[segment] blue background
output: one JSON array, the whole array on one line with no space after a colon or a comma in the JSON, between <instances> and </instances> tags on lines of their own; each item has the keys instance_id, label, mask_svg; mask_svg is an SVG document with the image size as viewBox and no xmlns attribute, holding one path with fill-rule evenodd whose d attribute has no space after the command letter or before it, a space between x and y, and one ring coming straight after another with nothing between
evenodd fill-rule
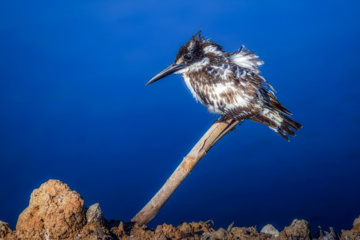
<instances>
[{"instance_id":1,"label":"blue background","mask_svg":"<svg viewBox=\"0 0 360 240\"><path fill-rule=\"evenodd\" d=\"M263 75L276 89L279 100L294 113L293 118L305 126L289 144L265 126L247 121L221 140L203 159L175 193L149 226L154 227L165 222L176 225L183 221L215 220L215 228L226 227L233 221L239 226L263 226L269 222L280 230L289 225L294 217L309 220L314 231L318 226L350 229L354 218L360 215L360 192L359 187L360 165L359 61L360 45L360 1L258 1L9 1L0 1L0 219L11 224L14 230L18 216L28 204L31 192L49 179L59 179L81 194L87 206L99 202L106 218L128 221L142 208L161 186L200 137L219 116L209 114L201 104L196 103L179 75L174 75L149 86L143 86L153 76L173 62L179 47L201 28L204 36L224 46L226 51L236 51L242 44L256 52L265 63L261 68Z\"/></svg>"}]
</instances>

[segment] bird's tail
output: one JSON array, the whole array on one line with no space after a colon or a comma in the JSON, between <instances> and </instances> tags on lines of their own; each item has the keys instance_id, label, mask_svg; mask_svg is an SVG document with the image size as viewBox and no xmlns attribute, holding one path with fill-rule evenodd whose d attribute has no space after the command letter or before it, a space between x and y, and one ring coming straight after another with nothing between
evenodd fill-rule
<instances>
[{"instance_id":1,"label":"bird's tail","mask_svg":"<svg viewBox=\"0 0 360 240\"><path fill-rule=\"evenodd\" d=\"M250 120L264 124L279 134L285 139L289 141L288 135L292 136L296 136L294 130L297 131L303 126L282 113L268 109L265 109L262 113L250 119Z\"/></svg>"}]
</instances>

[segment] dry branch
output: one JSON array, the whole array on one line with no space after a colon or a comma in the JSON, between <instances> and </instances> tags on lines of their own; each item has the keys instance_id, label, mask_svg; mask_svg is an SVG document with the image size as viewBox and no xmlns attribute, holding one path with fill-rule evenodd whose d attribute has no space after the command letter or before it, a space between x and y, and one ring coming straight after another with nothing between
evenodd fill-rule
<instances>
[{"instance_id":1,"label":"dry branch","mask_svg":"<svg viewBox=\"0 0 360 240\"><path fill-rule=\"evenodd\" d=\"M215 144L218 141L229 131L233 129L240 121L231 119L226 121L216 121L197 143L179 165L159 191L156 194L131 221L136 222L141 225L146 224L151 220L152 220L183 181L189 174L196 165L202 158Z\"/></svg>"}]
</instances>

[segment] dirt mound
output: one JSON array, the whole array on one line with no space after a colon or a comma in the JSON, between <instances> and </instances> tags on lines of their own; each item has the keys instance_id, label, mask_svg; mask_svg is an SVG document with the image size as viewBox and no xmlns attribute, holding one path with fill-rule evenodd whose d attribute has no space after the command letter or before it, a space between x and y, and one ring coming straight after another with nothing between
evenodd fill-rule
<instances>
[{"instance_id":1,"label":"dirt mound","mask_svg":"<svg viewBox=\"0 0 360 240\"><path fill-rule=\"evenodd\" d=\"M85 212L84 201L76 191L72 191L67 185L57 180L50 180L34 190L31 196L29 205L19 216L15 231L12 231L7 223L0 221L0 239L88 239L92 240L103 239L157 239L161 240L174 239L205 239L209 240L222 239L258 240L273 239L344 239L356 239L360 240L360 217L355 219L352 230L342 231L342 234L337 234L330 228L331 232L321 231L313 238L310 236L310 225L307 221L294 219L290 226L286 227L280 232L271 225L266 225L260 232L254 227L233 227L232 223L226 230L222 228L215 230L212 221L187 223L185 222L176 227L170 224L159 225L156 229L150 229L145 225L139 225L136 223L111 220L107 221L104 217L99 204L94 204Z\"/></svg>"},{"instance_id":2,"label":"dirt mound","mask_svg":"<svg viewBox=\"0 0 360 240\"><path fill-rule=\"evenodd\" d=\"M81 230L86 223L84 202L80 195L76 192L71 190L67 185L57 180L50 180L43 184L31 194L29 206L20 214L16 227L17 236L21 238L29 237L30 238L38 239L44 236L50 237L50 239L65 238L69 238Z\"/></svg>"}]
</instances>

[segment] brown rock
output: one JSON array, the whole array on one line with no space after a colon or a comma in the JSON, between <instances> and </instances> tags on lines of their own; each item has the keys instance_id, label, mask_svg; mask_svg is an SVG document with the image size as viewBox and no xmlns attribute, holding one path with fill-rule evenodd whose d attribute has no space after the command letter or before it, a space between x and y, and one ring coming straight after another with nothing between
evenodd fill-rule
<instances>
[{"instance_id":1,"label":"brown rock","mask_svg":"<svg viewBox=\"0 0 360 240\"><path fill-rule=\"evenodd\" d=\"M58 180L49 180L49 181L41 185L40 188L34 190L31 196L29 205L20 215L16 227L17 236L22 239L32 238L33 239L42 239L47 236L51 239L62 239L72 237L77 233L81 231L82 227L86 224L84 202L80 195L76 191L72 191L67 185Z\"/></svg>"},{"instance_id":2,"label":"brown rock","mask_svg":"<svg viewBox=\"0 0 360 240\"><path fill-rule=\"evenodd\" d=\"M232 227L231 232L234 236L239 237L240 237L247 234L247 232L244 228L236 227Z\"/></svg>"},{"instance_id":3,"label":"brown rock","mask_svg":"<svg viewBox=\"0 0 360 240\"><path fill-rule=\"evenodd\" d=\"M169 224L164 223L163 225L159 225L155 230L155 234L158 234L166 236L168 238L180 238L182 234L181 235L180 231L177 231L175 227L171 224L167 225Z\"/></svg>"},{"instance_id":4,"label":"brown rock","mask_svg":"<svg viewBox=\"0 0 360 240\"><path fill-rule=\"evenodd\" d=\"M358 233L360 233L360 224L357 224L357 225L353 227L352 231Z\"/></svg>"},{"instance_id":5,"label":"brown rock","mask_svg":"<svg viewBox=\"0 0 360 240\"><path fill-rule=\"evenodd\" d=\"M71 239L76 239L81 240L79 239L96 240L100 239L103 240L110 240L114 239L111 235L110 231L100 223L98 222L94 222L96 223L89 223L84 226L82 230L82 231L75 237Z\"/></svg>"},{"instance_id":6,"label":"brown rock","mask_svg":"<svg viewBox=\"0 0 360 240\"><path fill-rule=\"evenodd\" d=\"M6 236L7 235L13 231L10 229L10 225L7 223L0 220L0 238L5 238Z\"/></svg>"},{"instance_id":7,"label":"brown rock","mask_svg":"<svg viewBox=\"0 0 360 240\"><path fill-rule=\"evenodd\" d=\"M154 239L154 232L148 229L146 225L140 225L136 223L130 223L128 224L132 225L131 229L129 232L129 236L138 239Z\"/></svg>"},{"instance_id":8,"label":"brown rock","mask_svg":"<svg viewBox=\"0 0 360 240\"><path fill-rule=\"evenodd\" d=\"M353 227L352 231L355 232L359 232L360 234L360 215L359 217L355 219L353 223Z\"/></svg>"},{"instance_id":9,"label":"brown rock","mask_svg":"<svg viewBox=\"0 0 360 240\"><path fill-rule=\"evenodd\" d=\"M244 228L250 236L258 236L259 234L259 232L258 232L256 227L248 227L246 228L246 227Z\"/></svg>"},{"instance_id":10,"label":"brown rock","mask_svg":"<svg viewBox=\"0 0 360 240\"><path fill-rule=\"evenodd\" d=\"M356 225L360 224L360 215L359 217L355 219L353 223L353 227L357 226Z\"/></svg>"},{"instance_id":11,"label":"brown rock","mask_svg":"<svg viewBox=\"0 0 360 240\"><path fill-rule=\"evenodd\" d=\"M309 221L294 219L291 225L287 227L279 234L279 238L282 239L303 239L308 240L306 239L311 239L310 231L311 232Z\"/></svg>"},{"instance_id":12,"label":"brown rock","mask_svg":"<svg viewBox=\"0 0 360 240\"><path fill-rule=\"evenodd\" d=\"M228 233L227 232L224 228L220 228L214 233L213 234L214 236L219 239L223 239L227 237Z\"/></svg>"},{"instance_id":13,"label":"brown rock","mask_svg":"<svg viewBox=\"0 0 360 240\"><path fill-rule=\"evenodd\" d=\"M341 230L341 237L338 239L345 240L360 240L360 234L352 231L353 230Z\"/></svg>"},{"instance_id":14,"label":"brown rock","mask_svg":"<svg viewBox=\"0 0 360 240\"><path fill-rule=\"evenodd\" d=\"M110 231L113 236L116 236L115 239L132 239L130 240L139 239L168 239L164 236L163 238L160 233L156 235L154 230L150 229L145 225L140 225L134 222L129 222L115 221L111 220L107 225L110 227ZM162 231L161 226L159 226L159 231ZM114 225L118 222L117 226Z\"/></svg>"},{"instance_id":15,"label":"brown rock","mask_svg":"<svg viewBox=\"0 0 360 240\"><path fill-rule=\"evenodd\" d=\"M191 224L184 222L182 223L176 228L184 234L189 234L193 235L194 231L193 230L193 226L192 228Z\"/></svg>"},{"instance_id":16,"label":"brown rock","mask_svg":"<svg viewBox=\"0 0 360 240\"><path fill-rule=\"evenodd\" d=\"M215 232L215 231L211 225L206 222L210 222L209 221L205 222L199 221L201 222L192 222L191 225L193 229L194 232L201 235L202 233Z\"/></svg>"},{"instance_id":17,"label":"brown rock","mask_svg":"<svg viewBox=\"0 0 360 240\"><path fill-rule=\"evenodd\" d=\"M230 232L234 239L248 240L249 239L262 239L260 236L259 232L257 231L256 227L232 227Z\"/></svg>"},{"instance_id":18,"label":"brown rock","mask_svg":"<svg viewBox=\"0 0 360 240\"><path fill-rule=\"evenodd\" d=\"M121 239L122 237L126 235L125 229L124 226L124 222L120 221L112 220L110 220L107 225L110 230L110 231L113 235L117 236L117 238Z\"/></svg>"}]
</instances>

